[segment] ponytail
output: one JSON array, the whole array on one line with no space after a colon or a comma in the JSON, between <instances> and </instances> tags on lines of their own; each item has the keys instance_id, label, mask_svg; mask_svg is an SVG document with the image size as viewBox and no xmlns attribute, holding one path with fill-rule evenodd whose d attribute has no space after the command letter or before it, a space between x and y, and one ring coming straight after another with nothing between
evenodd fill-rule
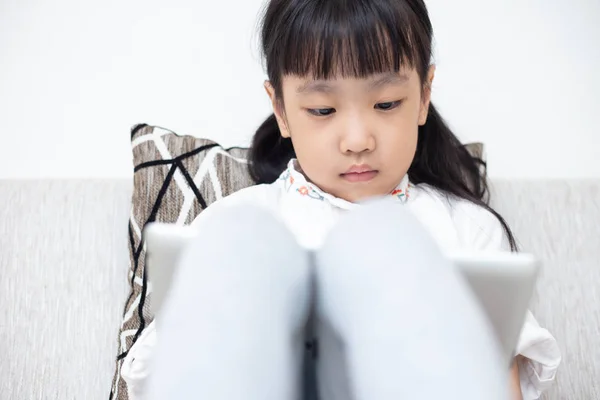
<instances>
[{"instance_id":1,"label":"ponytail","mask_svg":"<svg viewBox=\"0 0 600 400\"><path fill-rule=\"evenodd\" d=\"M409 171L410 181L416 184L426 183L446 192L451 193L455 191L462 193L469 193L472 197L485 201L487 193L487 188L485 168L487 164L477 155L471 154L452 132L433 104L430 104L428 116L426 123L419 127L419 138L416 153Z\"/></svg>"},{"instance_id":2,"label":"ponytail","mask_svg":"<svg viewBox=\"0 0 600 400\"><path fill-rule=\"evenodd\" d=\"M258 184L269 183L273 183L285 169L290 160L295 157L295 152L292 144L291 139L282 137L274 114L271 114L262 124L255 133L250 150L249 157L249 169L252 179Z\"/></svg>"},{"instance_id":3,"label":"ponytail","mask_svg":"<svg viewBox=\"0 0 600 400\"><path fill-rule=\"evenodd\" d=\"M498 219L504 230L512 250L517 252L517 246L513 234L502 216L489 206L489 191L486 176L486 164L480 156L471 154L452 132L433 104L430 104L428 116L426 123L419 127L419 135L416 153L408 172L411 182L415 184L425 183L445 193L471 202L489 211Z\"/></svg>"}]
</instances>

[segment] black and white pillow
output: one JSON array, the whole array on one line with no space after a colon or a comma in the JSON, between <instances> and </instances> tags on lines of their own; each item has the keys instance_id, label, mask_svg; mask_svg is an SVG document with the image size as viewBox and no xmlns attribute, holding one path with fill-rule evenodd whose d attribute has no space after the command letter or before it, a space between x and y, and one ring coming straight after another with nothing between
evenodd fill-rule
<instances>
[{"instance_id":1,"label":"black and white pillow","mask_svg":"<svg viewBox=\"0 0 600 400\"><path fill-rule=\"evenodd\" d=\"M141 237L141 232L146 224L154 221L184 225L189 224L210 204L239 190L254 184L249 174L247 166L247 149L241 148L225 149L213 141L189 136L180 136L171 131L158 127L142 124L134 127L131 132L131 140L134 168L134 179L131 214L129 221L129 241L130 263L129 275L130 291L124 309L124 313L119 335L119 351L110 400L122 400L128 398L126 384L121 377L120 373L123 360L143 330L153 319L149 304L150 297L144 263L145 253Z\"/></svg>"}]
</instances>

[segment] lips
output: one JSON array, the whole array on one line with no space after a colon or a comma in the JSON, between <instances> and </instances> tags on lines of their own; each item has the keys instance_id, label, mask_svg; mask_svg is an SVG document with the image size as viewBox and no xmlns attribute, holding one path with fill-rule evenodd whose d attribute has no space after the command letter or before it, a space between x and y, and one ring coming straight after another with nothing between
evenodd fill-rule
<instances>
[{"instance_id":1,"label":"lips","mask_svg":"<svg viewBox=\"0 0 600 400\"><path fill-rule=\"evenodd\" d=\"M355 173L358 174L370 172L375 171L370 165L366 164L362 164L360 165L354 165L345 172L344 174L351 174Z\"/></svg>"},{"instance_id":2,"label":"lips","mask_svg":"<svg viewBox=\"0 0 600 400\"><path fill-rule=\"evenodd\" d=\"M370 166L366 164L359 165L354 165L341 175L342 178L350 182L367 182L375 178L378 173L378 171L374 169Z\"/></svg>"}]
</instances>

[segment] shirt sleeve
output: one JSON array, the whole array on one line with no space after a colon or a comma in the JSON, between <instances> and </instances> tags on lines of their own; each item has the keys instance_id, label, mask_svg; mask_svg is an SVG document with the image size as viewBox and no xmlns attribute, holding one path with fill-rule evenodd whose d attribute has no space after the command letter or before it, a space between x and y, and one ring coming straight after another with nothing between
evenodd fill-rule
<instances>
[{"instance_id":1,"label":"shirt sleeve","mask_svg":"<svg viewBox=\"0 0 600 400\"><path fill-rule=\"evenodd\" d=\"M140 336L130 349L121 366L121 378L126 382L128 399L131 400L141 400L145 398L145 388L150 374L151 366L155 349L157 343L155 321L153 321L150 325L145 328Z\"/></svg>"},{"instance_id":2,"label":"shirt sleeve","mask_svg":"<svg viewBox=\"0 0 600 400\"><path fill-rule=\"evenodd\" d=\"M523 357L519 361L519 369L521 388L524 400L529 400L538 399L544 391L550 387L555 379L557 370L561 360L561 355L556 341L549 331L541 327L529 310L526 316L517 347L517 353Z\"/></svg>"},{"instance_id":3,"label":"shirt sleeve","mask_svg":"<svg viewBox=\"0 0 600 400\"><path fill-rule=\"evenodd\" d=\"M555 378L558 367L561 361L561 355L556 341L549 331L541 327L531 312L528 310L516 349L517 354L523 356L519 360L519 371L521 388L524 400L532 400L539 399L543 391L550 387ZM490 212L480 207L468 207L463 204L458 211L461 215L456 222L461 224L463 229L458 229L460 240L464 245L478 251L510 251L510 245L506 234L499 220Z\"/></svg>"}]
</instances>

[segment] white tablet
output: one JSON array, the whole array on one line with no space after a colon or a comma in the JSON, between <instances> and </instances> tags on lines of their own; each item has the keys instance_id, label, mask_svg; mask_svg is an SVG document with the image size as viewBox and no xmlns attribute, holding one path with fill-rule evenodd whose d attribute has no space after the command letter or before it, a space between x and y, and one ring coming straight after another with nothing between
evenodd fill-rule
<instances>
[{"instance_id":1,"label":"white tablet","mask_svg":"<svg viewBox=\"0 0 600 400\"><path fill-rule=\"evenodd\" d=\"M540 263L532 256L527 254L505 253L487 253L455 254L450 256L456 267L461 271L489 319L500 343L507 366L512 359L534 288ZM178 226L170 224L153 223L147 225L143 233L146 245L146 267L152 287L152 297L151 306L154 313L158 314L170 287L177 263L182 250L195 234L195 229L188 226Z\"/></svg>"},{"instance_id":2,"label":"white tablet","mask_svg":"<svg viewBox=\"0 0 600 400\"><path fill-rule=\"evenodd\" d=\"M500 253L486 253L454 254L450 256L471 287L489 319L500 343L506 365L509 365L512 360L535 286L540 266L539 261L533 256L529 254L504 252Z\"/></svg>"},{"instance_id":3,"label":"white tablet","mask_svg":"<svg viewBox=\"0 0 600 400\"><path fill-rule=\"evenodd\" d=\"M188 226L178 226L173 224L155 223L150 223L144 228L143 233L146 249L145 266L152 288L151 307L154 315L157 315L167 295L182 251L190 239L194 237L195 233L195 229Z\"/></svg>"}]
</instances>

